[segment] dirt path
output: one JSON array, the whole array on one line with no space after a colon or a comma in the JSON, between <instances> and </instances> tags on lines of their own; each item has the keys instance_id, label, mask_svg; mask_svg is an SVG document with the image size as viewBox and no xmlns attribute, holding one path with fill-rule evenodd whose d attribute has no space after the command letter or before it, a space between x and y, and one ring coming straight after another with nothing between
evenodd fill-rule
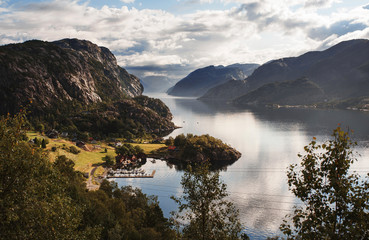
<instances>
[{"instance_id":1,"label":"dirt path","mask_svg":"<svg viewBox=\"0 0 369 240\"><path fill-rule=\"evenodd\" d=\"M94 191L99 189L99 185L94 184L92 180L94 180L94 174L97 168L98 168L97 166L93 168L89 174L89 177L86 184L86 188L90 191Z\"/></svg>"}]
</instances>

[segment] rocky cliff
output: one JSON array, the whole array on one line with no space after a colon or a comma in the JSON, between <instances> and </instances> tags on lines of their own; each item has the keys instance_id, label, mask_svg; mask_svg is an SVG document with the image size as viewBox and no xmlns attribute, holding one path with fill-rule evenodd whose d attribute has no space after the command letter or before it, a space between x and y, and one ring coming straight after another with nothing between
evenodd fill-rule
<instances>
[{"instance_id":1,"label":"rocky cliff","mask_svg":"<svg viewBox=\"0 0 369 240\"><path fill-rule=\"evenodd\" d=\"M0 109L2 113L11 111L19 105L27 103L31 100L36 104L40 106L51 106L55 101L76 100L83 104L87 104L121 99L141 95L143 88L138 78L130 74L124 69L117 65L116 57L106 48L98 46L88 41L73 39L65 39L54 42L46 42L34 40L19 44L11 44L0 47Z\"/></svg>"},{"instance_id":2,"label":"rocky cliff","mask_svg":"<svg viewBox=\"0 0 369 240\"><path fill-rule=\"evenodd\" d=\"M171 122L172 116L167 106L158 99L153 99L142 96L143 88L138 78L130 74L118 65L115 56L106 48L100 47L88 41L73 39L65 39L54 42L47 42L34 40L19 44L11 44L0 47L0 115L17 112L22 105L27 106L30 111L29 118L33 127L40 131L54 128L80 138L91 136L98 138L115 137L123 137L130 139L137 137L144 137L148 138L167 134L175 128L174 124Z\"/></svg>"}]
</instances>

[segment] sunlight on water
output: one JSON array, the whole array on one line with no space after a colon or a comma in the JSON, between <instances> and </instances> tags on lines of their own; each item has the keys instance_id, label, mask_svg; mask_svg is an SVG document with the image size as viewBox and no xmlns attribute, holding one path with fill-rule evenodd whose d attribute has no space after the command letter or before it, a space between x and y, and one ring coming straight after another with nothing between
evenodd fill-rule
<instances>
[{"instance_id":1,"label":"sunlight on water","mask_svg":"<svg viewBox=\"0 0 369 240\"><path fill-rule=\"evenodd\" d=\"M152 97L160 97L171 110L174 116L173 122L182 128L176 130L169 136L175 136L182 133L192 133L197 135L208 134L220 139L240 151L243 155L240 159L220 174L227 187L231 200L238 207L245 232L253 239L260 239L280 235L279 227L285 215L291 212L293 205L299 203L289 191L287 186L286 169L290 164L299 162L298 153L303 153L303 147L311 141L313 136L322 142L328 139L334 129L339 123L343 126L348 126L355 131L354 139L360 143L356 149L361 155L358 162L353 165L353 169L362 173L368 172L369 168L369 126L368 128L369 114L360 112L336 110L280 109L258 110L238 110L229 106L204 103L190 98L174 98L162 95ZM180 195L182 191L180 183L182 172L176 170L174 166L168 166L166 162L149 160L143 167L148 172L156 170L155 178L151 179L117 179L118 185L125 185L129 184L142 189L144 193L157 195L166 217L170 217L170 211L176 210L177 206L170 198L171 195Z\"/></svg>"}]
</instances>

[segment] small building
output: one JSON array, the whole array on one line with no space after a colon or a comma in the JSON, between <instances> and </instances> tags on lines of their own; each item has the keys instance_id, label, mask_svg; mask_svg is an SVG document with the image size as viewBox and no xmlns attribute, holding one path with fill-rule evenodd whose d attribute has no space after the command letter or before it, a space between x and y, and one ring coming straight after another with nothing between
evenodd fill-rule
<instances>
[{"instance_id":1,"label":"small building","mask_svg":"<svg viewBox=\"0 0 369 240\"><path fill-rule=\"evenodd\" d=\"M54 139L59 137L59 135L58 131L57 131L54 129L51 130L47 132L46 131L46 136L50 138Z\"/></svg>"},{"instance_id":2,"label":"small building","mask_svg":"<svg viewBox=\"0 0 369 240\"><path fill-rule=\"evenodd\" d=\"M86 145L83 141L77 141L76 144L77 147L82 148Z\"/></svg>"},{"instance_id":3,"label":"small building","mask_svg":"<svg viewBox=\"0 0 369 240\"><path fill-rule=\"evenodd\" d=\"M97 150L101 149L101 146L100 145L93 145L93 149L99 149Z\"/></svg>"},{"instance_id":4,"label":"small building","mask_svg":"<svg viewBox=\"0 0 369 240\"><path fill-rule=\"evenodd\" d=\"M68 135L68 132L62 132L61 135L61 137L65 137L64 138L68 137L69 133Z\"/></svg>"}]
</instances>

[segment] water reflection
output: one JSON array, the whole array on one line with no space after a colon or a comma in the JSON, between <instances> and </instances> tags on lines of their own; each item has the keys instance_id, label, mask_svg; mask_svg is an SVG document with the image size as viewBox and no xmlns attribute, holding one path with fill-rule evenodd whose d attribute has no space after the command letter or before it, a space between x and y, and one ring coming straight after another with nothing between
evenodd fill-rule
<instances>
[{"instance_id":1,"label":"water reflection","mask_svg":"<svg viewBox=\"0 0 369 240\"><path fill-rule=\"evenodd\" d=\"M173 113L175 125L183 127L174 131L170 136L191 133L198 135L209 134L227 143L242 153L242 157L221 172L221 177L228 186L230 198L240 210L242 222L248 235L253 239L264 239L268 236L279 234L278 228L285 215L291 212L293 205L299 203L288 190L286 174L286 169L289 164L299 162L298 153L303 151L303 147L309 143L314 135L322 141L328 139L334 129L339 122L344 126L348 126L355 131L354 138L360 143L357 149L361 154L358 161L353 168L364 173L369 170L368 156L369 124L369 114L361 112L338 110L288 109L237 109L231 106L201 102L194 99L176 98L161 96L160 98L166 103ZM166 216L169 217L169 212L177 207L168 196L180 194L182 190L180 184L182 172L169 163L158 161L154 163L149 161L144 167L148 171L157 170L154 179L119 179L118 183L122 185L129 184L142 188L145 193L157 195Z\"/></svg>"},{"instance_id":2,"label":"water reflection","mask_svg":"<svg viewBox=\"0 0 369 240\"><path fill-rule=\"evenodd\" d=\"M234 160L230 160L224 161L219 160L217 161L212 161L210 167L208 168L212 171L226 171L228 167L228 166L232 165L235 161ZM187 168L189 163L186 161L179 160L175 159L167 159L169 160L165 160L169 168L173 168L173 166L176 171L185 171Z\"/></svg>"}]
</instances>

